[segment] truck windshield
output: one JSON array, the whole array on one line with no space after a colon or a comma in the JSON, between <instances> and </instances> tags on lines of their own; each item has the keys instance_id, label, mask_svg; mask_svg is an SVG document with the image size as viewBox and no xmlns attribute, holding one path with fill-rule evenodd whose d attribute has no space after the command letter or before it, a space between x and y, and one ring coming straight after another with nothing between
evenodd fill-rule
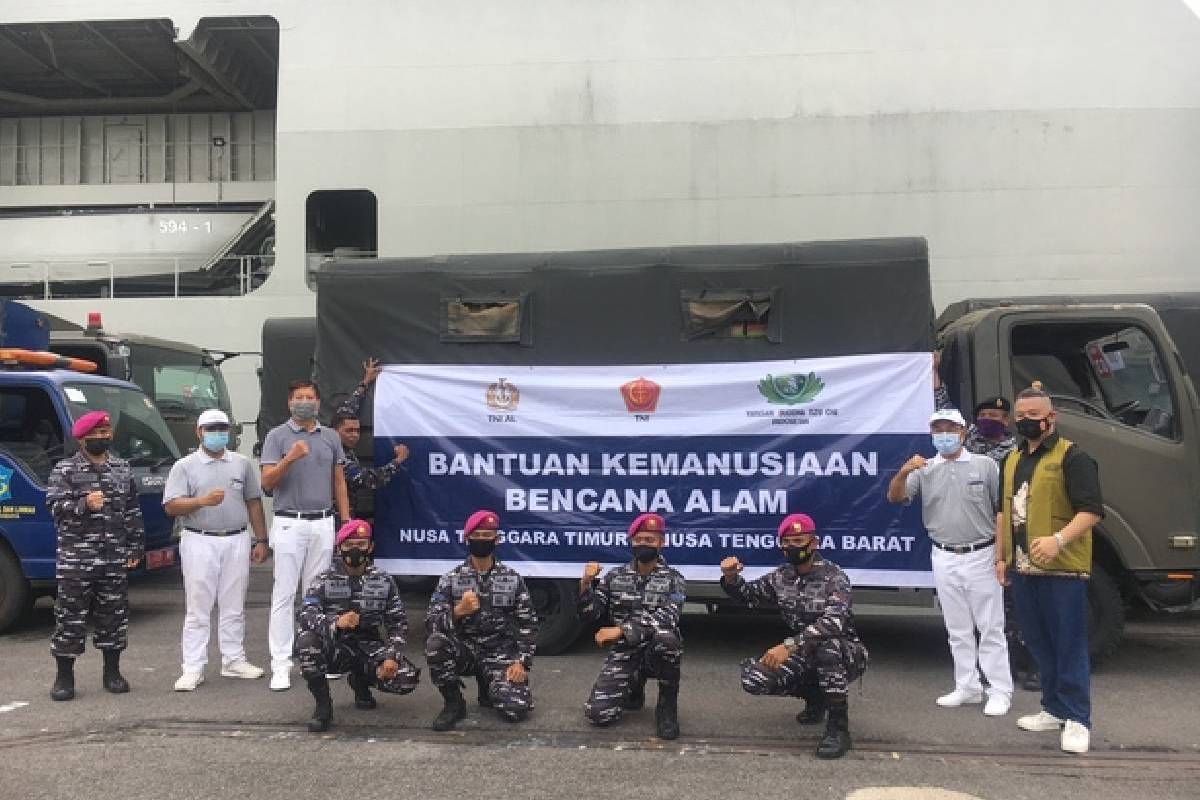
<instances>
[{"instance_id":1,"label":"truck windshield","mask_svg":"<svg viewBox=\"0 0 1200 800\"><path fill-rule=\"evenodd\" d=\"M230 411L230 402L227 389L220 371L208 357L200 353L139 344L130 344L130 357L133 382L150 392L155 403L166 412L198 412L212 408Z\"/></svg>"},{"instance_id":2,"label":"truck windshield","mask_svg":"<svg viewBox=\"0 0 1200 800\"><path fill-rule=\"evenodd\" d=\"M113 453L137 466L145 466L168 463L179 457L179 452L173 439L156 407L145 394L134 389L98 383L71 383L63 386L72 419L77 419L88 411L103 410L111 416L114 433Z\"/></svg>"}]
</instances>

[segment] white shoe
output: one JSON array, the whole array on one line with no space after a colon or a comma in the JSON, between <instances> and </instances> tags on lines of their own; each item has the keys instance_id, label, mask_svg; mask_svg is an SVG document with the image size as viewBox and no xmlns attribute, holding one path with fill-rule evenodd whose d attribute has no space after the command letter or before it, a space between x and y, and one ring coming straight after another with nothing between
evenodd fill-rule
<instances>
[{"instance_id":1,"label":"white shoe","mask_svg":"<svg viewBox=\"0 0 1200 800\"><path fill-rule=\"evenodd\" d=\"M200 672L188 672L184 671L174 684L174 691L181 692L187 692L194 691L198 686L204 682L204 675Z\"/></svg>"},{"instance_id":2,"label":"white shoe","mask_svg":"<svg viewBox=\"0 0 1200 800\"><path fill-rule=\"evenodd\" d=\"M1064 752L1080 754L1088 752L1090 743L1090 732L1088 728L1076 721L1066 721L1061 735L1060 746Z\"/></svg>"},{"instance_id":3,"label":"white shoe","mask_svg":"<svg viewBox=\"0 0 1200 800\"><path fill-rule=\"evenodd\" d=\"M262 677L264 673L263 669L253 665L244 660L239 660L228 665L222 668L220 674L224 677L246 679L257 679Z\"/></svg>"},{"instance_id":4,"label":"white shoe","mask_svg":"<svg viewBox=\"0 0 1200 800\"><path fill-rule=\"evenodd\" d=\"M992 717L997 717L1006 715L1010 711L1011 703L1010 698L1002 694L990 694L988 698L983 711L984 715Z\"/></svg>"},{"instance_id":5,"label":"white shoe","mask_svg":"<svg viewBox=\"0 0 1200 800\"><path fill-rule=\"evenodd\" d=\"M938 697L936 701L937 705L944 707L958 707L967 704L977 704L983 702L983 697L982 692L971 692L961 689L957 689L945 695Z\"/></svg>"},{"instance_id":6,"label":"white shoe","mask_svg":"<svg viewBox=\"0 0 1200 800\"><path fill-rule=\"evenodd\" d=\"M1029 715L1018 718L1017 723L1018 727L1026 731L1041 732L1058 730L1064 726L1064 720L1056 717L1043 710L1033 715Z\"/></svg>"},{"instance_id":7,"label":"white shoe","mask_svg":"<svg viewBox=\"0 0 1200 800\"><path fill-rule=\"evenodd\" d=\"M284 691L290 689L291 685L290 674L290 670L273 670L269 686L271 691Z\"/></svg>"}]
</instances>

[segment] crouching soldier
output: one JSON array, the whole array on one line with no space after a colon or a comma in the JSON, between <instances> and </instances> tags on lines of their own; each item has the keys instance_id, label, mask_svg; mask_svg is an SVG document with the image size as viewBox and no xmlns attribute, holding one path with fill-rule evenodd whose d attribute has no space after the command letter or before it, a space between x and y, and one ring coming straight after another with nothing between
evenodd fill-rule
<instances>
[{"instance_id":1,"label":"crouching soldier","mask_svg":"<svg viewBox=\"0 0 1200 800\"><path fill-rule=\"evenodd\" d=\"M840 758L850 747L847 704L848 684L865 672L868 655L855 630L851 606L851 583L839 567L819 556L813 520L805 514L791 514L782 521L778 531L778 542L787 563L755 581L747 582L739 574L743 566L735 556L721 561L722 586L731 597L751 607L776 603L793 635L766 651L760 659L746 659L741 666L741 680L745 692L757 695L796 696L806 700L806 707L796 718L802 724L818 724L829 713L825 731L815 754L821 758Z\"/></svg>"},{"instance_id":2,"label":"crouching soldier","mask_svg":"<svg viewBox=\"0 0 1200 800\"><path fill-rule=\"evenodd\" d=\"M498 542L499 518L494 512L483 510L472 513L463 527L469 555L465 562L439 579L426 614L427 636L425 652L432 681L444 697L444 707L432 723L433 730L448 731L467 715L460 676L475 675L478 687L478 701L481 706L495 709L504 721L517 722L525 719L534 706L528 679L536 649L537 619L527 587L518 572L496 560L494 553Z\"/></svg>"},{"instance_id":3,"label":"crouching soldier","mask_svg":"<svg viewBox=\"0 0 1200 800\"><path fill-rule=\"evenodd\" d=\"M662 739L676 739L680 733L677 708L683 641L678 627L685 596L685 583L681 574L667 565L660 555L665 538L665 522L658 514L643 514L634 519L628 531L634 557L631 563L614 568L597 581L601 565L593 561L585 566L578 603L579 614L584 621L602 624L594 638L599 647L612 646L583 711L592 725L606 726L620 719L624 710L636 710L644 706L644 686L648 677L657 677L659 684L656 711L656 735Z\"/></svg>"},{"instance_id":4,"label":"crouching soldier","mask_svg":"<svg viewBox=\"0 0 1200 800\"><path fill-rule=\"evenodd\" d=\"M372 565L371 558L374 548L370 523L352 519L338 531L335 538L335 559L332 567L320 575L306 593L298 615L297 651L302 673L317 704L307 728L314 733L328 730L332 717L332 704L326 672L345 672L354 691L356 709L373 710L377 704L371 692L372 685L385 693L406 694L415 690L419 680L419 669L402 656L408 625L405 610L393 579Z\"/></svg>"}]
</instances>

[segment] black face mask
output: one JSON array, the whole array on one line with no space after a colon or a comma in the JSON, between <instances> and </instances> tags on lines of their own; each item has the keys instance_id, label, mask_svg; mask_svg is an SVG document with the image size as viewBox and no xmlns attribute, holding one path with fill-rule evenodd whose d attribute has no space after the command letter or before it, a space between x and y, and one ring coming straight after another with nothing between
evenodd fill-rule
<instances>
[{"instance_id":1,"label":"black face mask","mask_svg":"<svg viewBox=\"0 0 1200 800\"><path fill-rule=\"evenodd\" d=\"M1016 422L1015 426L1018 433L1027 440L1034 440L1040 438L1044 432L1042 426L1043 419L1023 418Z\"/></svg>"},{"instance_id":2,"label":"black face mask","mask_svg":"<svg viewBox=\"0 0 1200 800\"><path fill-rule=\"evenodd\" d=\"M468 539L467 543L470 554L478 558L485 558L492 555L496 548L498 542L494 539Z\"/></svg>"},{"instance_id":3,"label":"black face mask","mask_svg":"<svg viewBox=\"0 0 1200 800\"><path fill-rule=\"evenodd\" d=\"M110 449L112 442L112 438L93 438L83 440L84 448L88 454L98 456L104 454Z\"/></svg>"},{"instance_id":4,"label":"black face mask","mask_svg":"<svg viewBox=\"0 0 1200 800\"><path fill-rule=\"evenodd\" d=\"M810 561L814 555L814 550L810 547L784 547L783 552L788 562L795 566L800 566Z\"/></svg>"},{"instance_id":5,"label":"black face mask","mask_svg":"<svg viewBox=\"0 0 1200 800\"><path fill-rule=\"evenodd\" d=\"M632 549L635 559L640 563L649 563L655 561L659 555L659 548L649 545L635 545Z\"/></svg>"},{"instance_id":6,"label":"black face mask","mask_svg":"<svg viewBox=\"0 0 1200 800\"><path fill-rule=\"evenodd\" d=\"M348 568L357 569L364 566L370 562L370 553L366 550L359 548L352 548L354 549L340 551L340 556L343 562Z\"/></svg>"}]
</instances>

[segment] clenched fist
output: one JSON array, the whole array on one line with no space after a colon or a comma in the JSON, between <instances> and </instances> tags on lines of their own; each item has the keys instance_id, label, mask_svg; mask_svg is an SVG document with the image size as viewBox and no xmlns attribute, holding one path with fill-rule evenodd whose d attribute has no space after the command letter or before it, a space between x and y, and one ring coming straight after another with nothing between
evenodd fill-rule
<instances>
[{"instance_id":1,"label":"clenched fist","mask_svg":"<svg viewBox=\"0 0 1200 800\"><path fill-rule=\"evenodd\" d=\"M918 454L913 456L901 467L901 473L905 475L909 474L924 467L926 463L926 458Z\"/></svg>"},{"instance_id":2,"label":"clenched fist","mask_svg":"<svg viewBox=\"0 0 1200 800\"><path fill-rule=\"evenodd\" d=\"M220 505L223 501L225 494L224 489L216 488L207 493L200 500L202 506L212 507Z\"/></svg>"},{"instance_id":3,"label":"clenched fist","mask_svg":"<svg viewBox=\"0 0 1200 800\"><path fill-rule=\"evenodd\" d=\"M480 602L478 596L474 591L469 590L464 592L463 596L459 602L454 608L453 613L455 618L459 619L477 613L480 609Z\"/></svg>"},{"instance_id":4,"label":"clenched fist","mask_svg":"<svg viewBox=\"0 0 1200 800\"><path fill-rule=\"evenodd\" d=\"M296 441L291 446L286 456L286 459L293 462L303 458L309 454L309 448L307 443L302 441Z\"/></svg>"},{"instance_id":5,"label":"clenched fist","mask_svg":"<svg viewBox=\"0 0 1200 800\"><path fill-rule=\"evenodd\" d=\"M622 637L622 631L620 627L614 626L608 627L601 627L596 633L594 638L598 646L603 647L616 643Z\"/></svg>"},{"instance_id":6,"label":"clenched fist","mask_svg":"<svg viewBox=\"0 0 1200 800\"><path fill-rule=\"evenodd\" d=\"M601 570L601 565L597 562L593 561L587 563L584 568L583 575L583 580L589 582L589 583L597 578Z\"/></svg>"},{"instance_id":7,"label":"clenched fist","mask_svg":"<svg viewBox=\"0 0 1200 800\"><path fill-rule=\"evenodd\" d=\"M779 644L767 650L759 661L765 669L772 671L776 670L786 661L790 654L788 649L784 644Z\"/></svg>"},{"instance_id":8,"label":"clenched fist","mask_svg":"<svg viewBox=\"0 0 1200 800\"><path fill-rule=\"evenodd\" d=\"M377 670L377 677L381 680L389 680L395 677L398 672L399 666L398 662L394 659L388 658L383 661Z\"/></svg>"},{"instance_id":9,"label":"clenched fist","mask_svg":"<svg viewBox=\"0 0 1200 800\"><path fill-rule=\"evenodd\" d=\"M104 502L104 493L98 490L89 492L86 496L86 506L90 511L97 512L102 510Z\"/></svg>"},{"instance_id":10,"label":"clenched fist","mask_svg":"<svg viewBox=\"0 0 1200 800\"><path fill-rule=\"evenodd\" d=\"M337 628L343 630L350 630L358 627L360 622L359 614L355 611L351 610L338 616L336 623Z\"/></svg>"},{"instance_id":11,"label":"clenched fist","mask_svg":"<svg viewBox=\"0 0 1200 800\"><path fill-rule=\"evenodd\" d=\"M527 672L522 663L518 661L511 664L506 671L506 679L512 683L525 683L527 679Z\"/></svg>"},{"instance_id":12,"label":"clenched fist","mask_svg":"<svg viewBox=\"0 0 1200 800\"><path fill-rule=\"evenodd\" d=\"M720 564L720 567L723 577L731 579L743 570L743 565L736 556L731 556L723 559Z\"/></svg>"},{"instance_id":13,"label":"clenched fist","mask_svg":"<svg viewBox=\"0 0 1200 800\"><path fill-rule=\"evenodd\" d=\"M399 444L394 447L394 460L396 464L403 463L409 456L409 448L403 444Z\"/></svg>"}]
</instances>

